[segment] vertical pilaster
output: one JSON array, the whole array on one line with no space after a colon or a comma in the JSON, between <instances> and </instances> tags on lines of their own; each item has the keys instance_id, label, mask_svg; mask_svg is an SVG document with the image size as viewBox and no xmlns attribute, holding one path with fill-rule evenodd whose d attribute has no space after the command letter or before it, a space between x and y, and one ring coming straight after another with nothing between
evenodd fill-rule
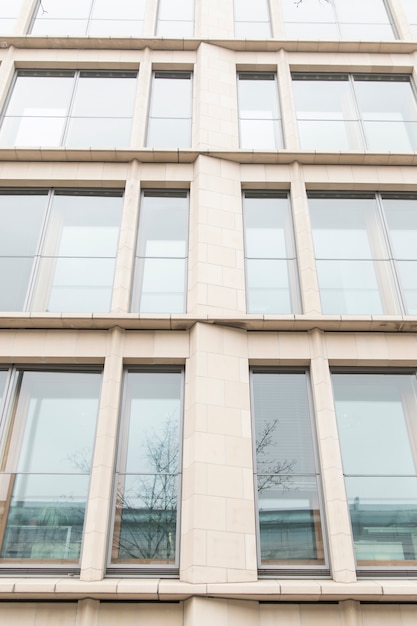
<instances>
[{"instance_id":1,"label":"vertical pilaster","mask_svg":"<svg viewBox=\"0 0 417 626\"><path fill-rule=\"evenodd\" d=\"M181 579L190 582L221 582L254 581L257 577L253 475L246 332L198 323L192 329L190 357L186 367L186 395L184 429L184 460L181 556Z\"/></svg>"},{"instance_id":2,"label":"vertical pilaster","mask_svg":"<svg viewBox=\"0 0 417 626\"><path fill-rule=\"evenodd\" d=\"M312 390L315 407L316 422L319 452L322 474L323 497L325 504L325 514L327 522L327 533L330 563L333 579L337 582L343 582L347 583L356 581L355 560L353 550L353 541L346 495L333 397L331 379L323 334L320 330L315 330L310 333L311 349L311 370Z\"/></svg>"},{"instance_id":3,"label":"vertical pilaster","mask_svg":"<svg viewBox=\"0 0 417 626\"><path fill-rule=\"evenodd\" d=\"M113 533L110 527L111 509L113 498L113 480L115 464L119 411L120 394L122 382L123 366L123 331L118 328L113 328L109 335L108 351L106 355L103 376L101 399L97 424L96 441L91 472L89 500L84 527L84 535L80 579L87 581L96 581L102 579L105 571L109 537Z\"/></svg>"}]
</instances>

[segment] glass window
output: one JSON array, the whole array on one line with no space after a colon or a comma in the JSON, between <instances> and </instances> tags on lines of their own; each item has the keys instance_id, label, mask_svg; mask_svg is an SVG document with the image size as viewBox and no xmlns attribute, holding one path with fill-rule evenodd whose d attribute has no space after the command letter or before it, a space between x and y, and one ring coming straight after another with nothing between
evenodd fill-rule
<instances>
[{"instance_id":1,"label":"glass window","mask_svg":"<svg viewBox=\"0 0 417 626\"><path fill-rule=\"evenodd\" d=\"M240 147L246 149L276 150L283 147L283 142L281 120L278 97L278 92L275 73L255 73L239 72L238 77L239 130L240 134Z\"/></svg>"},{"instance_id":2,"label":"glass window","mask_svg":"<svg viewBox=\"0 0 417 626\"><path fill-rule=\"evenodd\" d=\"M271 30L268 0L259 0L255 3L251 0L234 0L234 13L235 35L238 38L267 38L271 37Z\"/></svg>"},{"instance_id":3,"label":"glass window","mask_svg":"<svg viewBox=\"0 0 417 626\"><path fill-rule=\"evenodd\" d=\"M361 40L393 40L395 37L384 0L344 0L329 0L317 2L286 0L281 0L286 36L291 39L321 39L325 40L334 39Z\"/></svg>"},{"instance_id":4,"label":"glass window","mask_svg":"<svg viewBox=\"0 0 417 626\"><path fill-rule=\"evenodd\" d=\"M136 72L48 71L25 71L17 71L16 80L4 113L0 134L0 145L5 146L27 147L36 146L49 147L64 146L72 148L97 148L128 147L130 143L130 132L137 76Z\"/></svg>"},{"instance_id":5,"label":"glass window","mask_svg":"<svg viewBox=\"0 0 417 626\"><path fill-rule=\"evenodd\" d=\"M319 500L319 476L316 465L308 388L308 378L305 372L290 372L254 370L252 374L252 401L255 429L256 480L258 499L259 517L260 559L263 567L275 565L313 565L324 564L324 553Z\"/></svg>"},{"instance_id":6,"label":"glass window","mask_svg":"<svg viewBox=\"0 0 417 626\"><path fill-rule=\"evenodd\" d=\"M194 0L175 0L175 3L171 0L159 0L157 31L157 35L162 37L173 38L179 37L184 38L188 38L193 37L194 31Z\"/></svg>"},{"instance_id":7,"label":"glass window","mask_svg":"<svg viewBox=\"0 0 417 626\"><path fill-rule=\"evenodd\" d=\"M319 285L323 314L398 314L402 312L413 315L417 313L417 199L414 195L376 194L323 194L310 192L309 203Z\"/></svg>"},{"instance_id":8,"label":"glass window","mask_svg":"<svg viewBox=\"0 0 417 626\"><path fill-rule=\"evenodd\" d=\"M131 371L126 374L125 396L123 406L119 460L116 481L116 510L112 554L112 560L118 562L138 562L142 564L175 564L177 551L177 504L181 463L179 443L182 411L182 371Z\"/></svg>"},{"instance_id":9,"label":"glass window","mask_svg":"<svg viewBox=\"0 0 417 626\"><path fill-rule=\"evenodd\" d=\"M404 7L413 33L415 38L417 38L417 5L415 0L401 0Z\"/></svg>"},{"instance_id":10,"label":"glass window","mask_svg":"<svg viewBox=\"0 0 417 626\"><path fill-rule=\"evenodd\" d=\"M110 307L123 199L121 192L90 192L80 190L76 192L56 190L52 191L4 192L0 194L0 216L2 227L0 234L0 311L21 311L26 310L79 312L108 311Z\"/></svg>"},{"instance_id":11,"label":"glass window","mask_svg":"<svg viewBox=\"0 0 417 626\"><path fill-rule=\"evenodd\" d=\"M66 560L78 561L80 554L98 407L101 382L101 375L96 372L21 371L16 374L15 398L11 403L8 413L8 425L3 430L1 478L0 537L0 558L6 560L53 560L56 564Z\"/></svg>"},{"instance_id":12,"label":"glass window","mask_svg":"<svg viewBox=\"0 0 417 626\"><path fill-rule=\"evenodd\" d=\"M188 191L158 191L144 190L140 210L138 239L133 304L133 310L143 313L171 313L184 312L186 308L186 298L188 243Z\"/></svg>"},{"instance_id":13,"label":"glass window","mask_svg":"<svg viewBox=\"0 0 417 626\"><path fill-rule=\"evenodd\" d=\"M5 391L5 388L8 374L7 371L1 370L0 371L0 409L2 408L1 407Z\"/></svg>"},{"instance_id":14,"label":"glass window","mask_svg":"<svg viewBox=\"0 0 417 626\"><path fill-rule=\"evenodd\" d=\"M361 151L365 149L374 152L390 151L397 152L411 152L417 150L417 108L409 77L400 75L392 77L375 75L323 75L293 74L293 85L301 148L305 150L344 151Z\"/></svg>"},{"instance_id":15,"label":"glass window","mask_svg":"<svg viewBox=\"0 0 417 626\"><path fill-rule=\"evenodd\" d=\"M148 127L147 146L155 148L186 148L191 146L192 112L192 78L190 72L162 72L154 72Z\"/></svg>"},{"instance_id":16,"label":"glass window","mask_svg":"<svg viewBox=\"0 0 417 626\"><path fill-rule=\"evenodd\" d=\"M245 239L246 276L247 286L247 308L249 313L278 313L285 314L299 311L299 302L297 280L297 272L290 207L287 194L276 192L265 192L245 191L243 200Z\"/></svg>"},{"instance_id":17,"label":"glass window","mask_svg":"<svg viewBox=\"0 0 417 626\"><path fill-rule=\"evenodd\" d=\"M124 37L129 36L142 36L146 0L93 0L43 0L39 4L31 30L32 35L65 35L75 36L79 35Z\"/></svg>"},{"instance_id":18,"label":"glass window","mask_svg":"<svg viewBox=\"0 0 417 626\"><path fill-rule=\"evenodd\" d=\"M356 558L359 566L372 564L387 565L404 564L417 565L417 474L415 460L417 439L416 434L417 391L415 374L353 374L333 373L333 380L336 411Z\"/></svg>"},{"instance_id":19,"label":"glass window","mask_svg":"<svg viewBox=\"0 0 417 626\"><path fill-rule=\"evenodd\" d=\"M19 15L23 0L10 0L1 2L0 11L0 34L9 34L13 32L16 20Z\"/></svg>"}]
</instances>

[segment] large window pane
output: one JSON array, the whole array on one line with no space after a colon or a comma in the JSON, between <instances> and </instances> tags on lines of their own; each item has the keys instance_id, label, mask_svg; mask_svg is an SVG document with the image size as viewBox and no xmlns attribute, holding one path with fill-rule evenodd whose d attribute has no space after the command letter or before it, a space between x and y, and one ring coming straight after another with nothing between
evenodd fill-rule
<instances>
[{"instance_id":1,"label":"large window pane","mask_svg":"<svg viewBox=\"0 0 417 626\"><path fill-rule=\"evenodd\" d=\"M364 3L360 0L336 0L320 2L294 2L294 0L281 0L286 34L288 38L297 39L317 39L382 40L394 40L394 34L385 5L384 0L368 0Z\"/></svg>"},{"instance_id":2,"label":"large window pane","mask_svg":"<svg viewBox=\"0 0 417 626\"><path fill-rule=\"evenodd\" d=\"M136 84L136 73L106 72L64 72L20 71L17 76L5 113L0 133L0 144L4 146L18 146L22 147L39 146L98 147L128 146L130 142L130 130Z\"/></svg>"},{"instance_id":3,"label":"large window pane","mask_svg":"<svg viewBox=\"0 0 417 626\"><path fill-rule=\"evenodd\" d=\"M260 0L255 3L250 0L234 0L234 10L235 36L239 38L267 38L271 37L271 31L268 0Z\"/></svg>"},{"instance_id":4,"label":"large window pane","mask_svg":"<svg viewBox=\"0 0 417 626\"><path fill-rule=\"evenodd\" d=\"M142 35L145 6L146 0L119 0L115 2L111 0L43 0L39 7L32 27L31 34L36 35L67 35L114 36L138 36Z\"/></svg>"},{"instance_id":5,"label":"large window pane","mask_svg":"<svg viewBox=\"0 0 417 626\"><path fill-rule=\"evenodd\" d=\"M122 207L122 192L69 192L55 190L56 192L34 191L0 194L0 217L3 225L0 235L0 310L7 311L35 310L40 311L108 311L110 307Z\"/></svg>"},{"instance_id":6,"label":"large window pane","mask_svg":"<svg viewBox=\"0 0 417 626\"><path fill-rule=\"evenodd\" d=\"M25 72L20 72L17 76L8 106L6 110L0 133L0 141L2 145L14 145L18 147L35 146L56 146L62 144L66 121L74 85L74 73L42 73L32 74Z\"/></svg>"},{"instance_id":7,"label":"large window pane","mask_svg":"<svg viewBox=\"0 0 417 626\"><path fill-rule=\"evenodd\" d=\"M267 372L254 370L252 378L254 421L255 425L256 481L258 494L261 562L264 566L285 564L318 564L324 561L316 467L306 374L302 372Z\"/></svg>"},{"instance_id":8,"label":"large window pane","mask_svg":"<svg viewBox=\"0 0 417 626\"><path fill-rule=\"evenodd\" d=\"M327 150L336 151L359 150L403 152L415 152L417 144L417 109L409 77L398 75L393 78L385 75L370 75L366 74L351 76L335 74L293 74L293 87L301 148L307 150Z\"/></svg>"},{"instance_id":9,"label":"large window pane","mask_svg":"<svg viewBox=\"0 0 417 626\"><path fill-rule=\"evenodd\" d=\"M2 516L1 551L0 556L4 559L46 559L58 561L79 558L81 547L83 525L93 448L101 380L99 373L53 372L21 372L18 378L19 395L10 423L9 443L2 466L1 483Z\"/></svg>"},{"instance_id":10,"label":"large window pane","mask_svg":"<svg viewBox=\"0 0 417 626\"><path fill-rule=\"evenodd\" d=\"M30 279L33 271L33 262L39 246L41 231L45 218L48 198L47 193L15 194L6 192L0 195L0 222L2 226L0 230L0 311L21 311L25 309Z\"/></svg>"},{"instance_id":11,"label":"large window pane","mask_svg":"<svg viewBox=\"0 0 417 626\"><path fill-rule=\"evenodd\" d=\"M342 76L331 79L326 79L322 77L310 78L306 76L294 75L293 86L301 148L305 150L339 151L358 150L362 148L362 143L358 118L350 84L347 78Z\"/></svg>"},{"instance_id":12,"label":"large window pane","mask_svg":"<svg viewBox=\"0 0 417 626\"><path fill-rule=\"evenodd\" d=\"M414 196L408 197L393 197L382 195L383 208L388 228L392 253L396 262L395 266L397 271L400 286L406 312L412 315L417 314L417 200Z\"/></svg>"},{"instance_id":13,"label":"large window pane","mask_svg":"<svg viewBox=\"0 0 417 626\"><path fill-rule=\"evenodd\" d=\"M9 34L13 32L15 24L16 19L19 15L23 0L9 0L9 1L1 3L0 10L0 34Z\"/></svg>"},{"instance_id":14,"label":"large window pane","mask_svg":"<svg viewBox=\"0 0 417 626\"><path fill-rule=\"evenodd\" d=\"M404 561L417 561L417 474L415 461L416 437L416 426L415 422L417 393L415 374L335 374L333 380L336 410L353 534L358 565L366 565L376 561L386 565L399 564Z\"/></svg>"},{"instance_id":15,"label":"large window pane","mask_svg":"<svg viewBox=\"0 0 417 626\"><path fill-rule=\"evenodd\" d=\"M177 513L177 503L180 467L179 433L181 416L181 399L182 375L180 371L155 371L151 372L127 372L121 436L121 445L117 478L116 511L112 556L114 561L123 562L135 561L144 564L174 564L176 559Z\"/></svg>"},{"instance_id":16,"label":"large window pane","mask_svg":"<svg viewBox=\"0 0 417 626\"><path fill-rule=\"evenodd\" d=\"M406 152L415 151L417 146L417 109L409 80L400 81L364 80L359 77L355 77L354 87L360 110L366 141L367 149L373 151L381 151Z\"/></svg>"},{"instance_id":17,"label":"large window pane","mask_svg":"<svg viewBox=\"0 0 417 626\"><path fill-rule=\"evenodd\" d=\"M378 314L399 312L393 274L380 214L375 197L344 197L338 196L316 197L310 193L309 203L318 277L323 313L330 314Z\"/></svg>"},{"instance_id":18,"label":"large window pane","mask_svg":"<svg viewBox=\"0 0 417 626\"><path fill-rule=\"evenodd\" d=\"M273 193L251 192L244 192L244 213L247 296L248 313L279 313L284 314L299 311L299 306L295 253L293 241L290 209L288 199L285 194Z\"/></svg>"},{"instance_id":19,"label":"large window pane","mask_svg":"<svg viewBox=\"0 0 417 626\"><path fill-rule=\"evenodd\" d=\"M178 148L191 146L192 97L192 79L190 73L178 72L155 72L153 79L150 111L149 118L147 145L156 148Z\"/></svg>"},{"instance_id":20,"label":"large window pane","mask_svg":"<svg viewBox=\"0 0 417 626\"><path fill-rule=\"evenodd\" d=\"M187 263L188 251L188 193L184 191L145 191L141 202L135 278L135 285L133 301L133 309L143 313L154 312L185 312Z\"/></svg>"},{"instance_id":21,"label":"large window pane","mask_svg":"<svg viewBox=\"0 0 417 626\"><path fill-rule=\"evenodd\" d=\"M107 311L110 307L122 205L122 197L115 195L65 195L55 194L45 236L32 306L33 310L64 311Z\"/></svg>"},{"instance_id":22,"label":"large window pane","mask_svg":"<svg viewBox=\"0 0 417 626\"><path fill-rule=\"evenodd\" d=\"M247 73L239 73L238 78L239 129L240 133L240 147L247 149L277 149L283 147L281 120L278 98L278 93L275 74L265 73L259 74Z\"/></svg>"},{"instance_id":23,"label":"large window pane","mask_svg":"<svg viewBox=\"0 0 417 626\"><path fill-rule=\"evenodd\" d=\"M174 2L171 0L159 0L158 11L157 36L177 38L178 37L193 37L194 29L194 0L177 0Z\"/></svg>"}]
</instances>

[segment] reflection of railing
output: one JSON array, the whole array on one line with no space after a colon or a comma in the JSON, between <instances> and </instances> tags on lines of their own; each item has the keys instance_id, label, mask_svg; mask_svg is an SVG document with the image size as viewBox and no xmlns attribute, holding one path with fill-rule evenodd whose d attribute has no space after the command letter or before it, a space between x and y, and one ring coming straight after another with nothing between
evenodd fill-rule
<instances>
[{"instance_id":1,"label":"reflection of railing","mask_svg":"<svg viewBox=\"0 0 417 626\"><path fill-rule=\"evenodd\" d=\"M70 558L71 540L72 526L49 526L13 525L9 525L6 531L3 549L3 555L10 558L46 558L65 559Z\"/></svg>"},{"instance_id":2,"label":"reflection of railing","mask_svg":"<svg viewBox=\"0 0 417 626\"><path fill-rule=\"evenodd\" d=\"M68 559L75 560L79 559L85 513L85 503L89 477L87 474L75 473L48 474L20 473L0 473L0 559L61 560Z\"/></svg>"}]
</instances>

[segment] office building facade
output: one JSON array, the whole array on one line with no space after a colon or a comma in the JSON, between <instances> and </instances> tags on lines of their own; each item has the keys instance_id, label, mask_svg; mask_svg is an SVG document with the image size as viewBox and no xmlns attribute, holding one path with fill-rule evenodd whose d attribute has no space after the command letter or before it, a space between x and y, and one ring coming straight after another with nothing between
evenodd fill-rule
<instances>
[{"instance_id":1,"label":"office building facade","mask_svg":"<svg viewBox=\"0 0 417 626\"><path fill-rule=\"evenodd\" d=\"M3 0L0 7L0 619L9 626L108 626L113 625L238 626L409 626L415 623L417 604L417 11L413 0L207 0Z\"/></svg>"}]
</instances>

